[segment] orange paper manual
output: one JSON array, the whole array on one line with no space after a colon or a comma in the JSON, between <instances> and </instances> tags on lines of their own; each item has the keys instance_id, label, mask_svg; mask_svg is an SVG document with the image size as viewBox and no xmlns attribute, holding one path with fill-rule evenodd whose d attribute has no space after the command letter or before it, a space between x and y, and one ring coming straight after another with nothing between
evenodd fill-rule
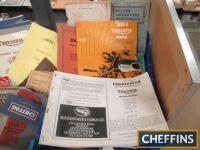
<instances>
[{"instance_id":1,"label":"orange paper manual","mask_svg":"<svg viewBox=\"0 0 200 150\"><path fill-rule=\"evenodd\" d=\"M58 25L58 49L57 70L60 71L70 73L77 74L78 70L77 69L77 54L76 41L76 37L75 28L73 27L68 26L63 23L62 23Z\"/></svg>"},{"instance_id":2,"label":"orange paper manual","mask_svg":"<svg viewBox=\"0 0 200 150\"><path fill-rule=\"evenodd\" d=\"M81 21L76 24L77 45L78 67L78 73L82 75L101 77L116 78L120 78L133 77L141 73L141 70L137 61L136 55L137 41L137 23L134 21Z\"/></svg>"}]
</instances>

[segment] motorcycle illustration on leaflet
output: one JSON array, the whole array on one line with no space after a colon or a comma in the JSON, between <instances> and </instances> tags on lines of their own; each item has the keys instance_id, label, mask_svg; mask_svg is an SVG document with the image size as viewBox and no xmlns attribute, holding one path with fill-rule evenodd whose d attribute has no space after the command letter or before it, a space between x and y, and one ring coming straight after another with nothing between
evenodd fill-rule
<instances>
[{"instance_id":1,"label":"motorcycle illustration on leaflet","mask_svg":"<svg viewBox=\"0 0 200 150\"><path fill-rule=\"evenodd\" d=\"M97 74L96 78L97 77L112 78L123 78L134 77L141 74L141 71L140 66L137 60L134 60L126 59L123 57L130 56L130 50L124 50L119 53L113 51L109 53L105 52L102 53L102 56L105 64L100 65L98 68L98 70L92 69L87 69L89 68L83 69L83 71L88 72L96 72Z\"/></svg>"}]
</instances>

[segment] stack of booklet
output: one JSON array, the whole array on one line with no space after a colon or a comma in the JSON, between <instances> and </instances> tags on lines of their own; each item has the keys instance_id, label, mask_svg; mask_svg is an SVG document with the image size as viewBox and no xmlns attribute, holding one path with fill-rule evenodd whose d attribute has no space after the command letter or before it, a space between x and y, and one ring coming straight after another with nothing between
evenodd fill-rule
<instances>
[{"instance_id":1,"label":"stack of booklet","mask_svg":"<svg viewBox=\"0 0 200 150\"><path fill-rule=\"evenodd\" d=\"M43 116L46 105L52 77L54 69L55 70L57 52L56 33L34 23L31 24L31 21L26 19L23 15L18 16L0 21L0 95L0 149L7 147L22 149L27 149L32 139L34 139L40 130L39 126L43 120Z\"/></svg>"},{"instance_id":2,"label":"stack of booklet","mask_svg":"<svg viewBox=\"0 0 200 150\"><path fill-rule=\"evenodd\" d=\"M67 24L58 24L58 41L57 72L54 73L44 121L39 144L62 147L92 147L111 146L132 147L137 145L137 130L147 129L168 129L148 75L144 70L143 63L138 61L138 55L143 56L145 49L147 32L149 7L150 3L148 0L142 1L121 1L113 0L111 4L110 0L104 1L91 2L87 1L79 3L77 2L70 2L65 4L66 15L68 19Z\"/></svg>"},{"instance_id":3,"label":"stack of booklet","mask_svg":"<svg viewBox=\"0 0 200 150\"><path fill-rule=\"evenodd\" d=\"M33 92L23 87L15 87L11 82L10 78L8 77L8 73L11 67L15 61L18 55L26 37L28 33L31 23L31 21L26 19L23 15L20 15L15 17L4 19L0 22L0 113L1 111L0 117L0 149L4 149L6 146L17 147L20 149L26 149L26 148L30 141L35 135L36 128L32 128L32 126L35 126L35 123L38 123L39 117L36 117L37 122L31 122L29 119L25 120L26 117L20 118L21 115L22 117L24 112L21 108L21 104L32 107L36 107L31 101L37 100L36 99L44 101L46 98L40 95L36 96ZM22 114L16 115L18 111ZM1 147L2 145L5 147Z\"/></svg>"},{"instance_id":4,"label":"stack of booklet","mask_svg":"<svg viewBox=\"0 0 200 150\"><path fill-rule=\"evenodd\" d=\"M22 19L16 22L9 21L23 16L12 18L0 23L0 61L0 114L0 123L2 123L0 130L0 145L4 145L21 149L27 149L28 145L33 149L41 145L61 147L133 147L137 146L137 130L149 130L156 129L164 130L168 128L148 74L145 70L144 57L150 4L150 0L124 0L123 3L119 0L75 1L69 0L65 5L66 15L68 19L67 23L61 23L57 24L58 32L53 31L46 28L33 22L31 25ZM12 131L16 131L16 136L10 133ZM26 141L24 145L22 147L22 141ZM7 22L12 22L11 25Z\"/></svg>"}]
</instances>

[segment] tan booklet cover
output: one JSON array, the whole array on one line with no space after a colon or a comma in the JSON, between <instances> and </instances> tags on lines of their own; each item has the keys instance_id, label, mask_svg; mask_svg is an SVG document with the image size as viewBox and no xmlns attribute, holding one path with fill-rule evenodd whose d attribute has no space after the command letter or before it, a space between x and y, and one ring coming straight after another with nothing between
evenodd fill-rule
<instances>
[{"instance_id":1,"label":"tan booklet cover","mask_svg":"<svg viewBox=\"0 0 200 150\"><path fill-rule=\"evenodd\" d=\"M140 74L141 70L137 61L136 55L137 37L137 23L134 21L82 21L77 23L76 29L77 39L77 45L78 67L78 73L82 75L102 77L116 78L120 78L133 77Z\"/></svg>"},{"instance_id":2,"label":"tan booklet cover","mask_svg":"<svg viewBox=\"0 0 200 150\"><path fill-rule=\"evenodd\" d=\"M43 71L39 71L33 70L35 71L32 71L30 75L26 84L26 87L38 92L42 93L46 95L50 94L49 93L49 90L52 78L53 72Z\"/></svg>"},{"instance_id":3,"label":"tan booklet cover","mask_svg":"<svg viewBox=\"0 0 200 150\"><path fill-rule=\"evenodd\" d=\"M52 72L58 69L46 58L44 58L41 62L35 69L35 70L40 71L47 71ZM27 82L28 78L28 77L19 85L20 86L25 86Z\"/></svg>"}]
</instances>

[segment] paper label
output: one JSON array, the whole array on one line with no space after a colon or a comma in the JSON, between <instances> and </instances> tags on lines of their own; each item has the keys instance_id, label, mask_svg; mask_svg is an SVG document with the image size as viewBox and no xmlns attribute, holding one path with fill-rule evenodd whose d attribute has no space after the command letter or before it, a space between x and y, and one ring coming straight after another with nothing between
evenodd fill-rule
<instances>
[{"instance_id":1,"label":"paper label","mask_svg":"<svg viewBox=\"0 0 200 150\"><path fill-rule=\"evenodd\" d=\"M113 17L117 20L134 20L141 24L144 24L145 14L145 6L116 6L114 7L113 8Z\"/></svg>"}]
</instances>

